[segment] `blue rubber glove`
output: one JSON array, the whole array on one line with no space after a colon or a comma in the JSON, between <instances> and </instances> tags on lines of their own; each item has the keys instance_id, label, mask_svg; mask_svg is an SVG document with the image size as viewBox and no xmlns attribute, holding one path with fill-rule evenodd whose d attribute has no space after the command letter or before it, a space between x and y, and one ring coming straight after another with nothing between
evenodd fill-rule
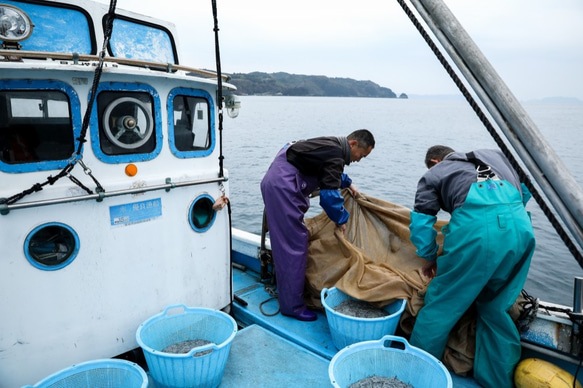
<instances>
[{"instance_id":1,"label":"blue rubber glove","mask_svg":"<svg viewBox=\"0 0 583 388\"><path fill-rule=\"evenodd\" d=\"M341 178L341 188L345 188L349 187L352 183L352 179L345 173L342 173Z\"/></svg>"},{"instance_id":2,"label":"blue rubber glove","mask_svg":"<svg viewBox=\"0 0 583 388\"><path fill-rule=\"evenodd\" d=\"M340 193L339 189L320 189L320 204L330 219L338 225L344 224L348 221L349 215L348 211L344 207L344 199Z\"/></svg>"}]
</instances>

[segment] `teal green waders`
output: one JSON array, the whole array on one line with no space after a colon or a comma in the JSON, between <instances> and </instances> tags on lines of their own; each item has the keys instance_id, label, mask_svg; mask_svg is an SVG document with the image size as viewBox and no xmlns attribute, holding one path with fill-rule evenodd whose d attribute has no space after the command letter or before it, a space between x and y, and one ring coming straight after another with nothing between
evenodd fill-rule
<instances>
[{"instance_id":1,"label":"teal green waders","mask_svg":"<svg viewBox=\"0 0 583 388\"><path fill-rule=\"evenodd\" d=\"M474 365L474 377L482 386L496 388L513 387L513 372L521 353L519 333L508 312L521 292L526 279L535 244L531 221L524 207L519 190L504 180L488 180L472 184L464 205L454 211L449 224L442 229L445 237L442 255L437 258L437 275L429 284L425 298L425 305L418 314L410 343L427 351L439 359L442 357L450 331L475 300L477 313L476 346Z\"/></svg>"}]
</instances>

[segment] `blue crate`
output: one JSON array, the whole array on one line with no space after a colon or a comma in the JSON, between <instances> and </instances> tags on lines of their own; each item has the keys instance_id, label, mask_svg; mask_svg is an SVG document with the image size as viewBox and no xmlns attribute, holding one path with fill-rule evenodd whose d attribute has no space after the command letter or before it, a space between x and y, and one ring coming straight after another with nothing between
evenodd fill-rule
<instances>
[{"instance_id":1,"label":"blue crate","mask_svg":"<svg viewBox=\"0 0 583 388\"><path fill-rule=\"evenodd\" d=\"M321 302L325 309L331 335L333 342L337 349L341 349L351 344L369 340L377 340L386 335L391 335L395 333L397 327L401 316L406 306L406 300L398 300L382 308L390 315L384 317L376 318L360 318L343 314L333 310L343 302L347 300L357 300L334 287L330 289L324 288L321 292Z\"/></svg>"},{"instance_id":2,"label":"blue crate","mask_svg":"<svg viewBox=\"0 0 583 388\"><path fill-rule=\"evenodd\" d=\"M100 359L77 364L71 366L53 374L47 377L33 386L28 385L22 388L93 388L97 387L118 388L146 388L148 385L148 377L144 370L138 365L128 361L117 359Z\"/></svg>"},{"instance_id":3,"label":"blue crate","mask_svg":"<svg viewBox=\"0 0 583 388\"><path fill-rule=\"evenodd\" d=\"M379 340L373 341L365 341L348 346L340 351L333 357L329 366L329 375L332 385L336 388L346 388L363 379L373 376L391 378L395 377L405 383L414 387L433 388L449 388L453 386L450 373L442 363L430 354L418 348L412 346L402 337L388 335Z\"/></svg>"},{"instance_id":4,"label":"blue crate","mask_svg":"<svg viewBox=\"0 0 583 388\"><path fill-rule=\"evenodd\" d=\"M152 378L158 388L170 387L175 388L187 387L214 388L220 384L233 340L237 332L237 325L234 319L224 312L206 308L189 308L183 305L175 305L166 307L165 311L150 318L140 325L136 333L136 339L143 351ZM211 343L194 348L187 353L181 354L162 352L168 346L190 340L205 340Z\"/></svg>"}]
</instances>

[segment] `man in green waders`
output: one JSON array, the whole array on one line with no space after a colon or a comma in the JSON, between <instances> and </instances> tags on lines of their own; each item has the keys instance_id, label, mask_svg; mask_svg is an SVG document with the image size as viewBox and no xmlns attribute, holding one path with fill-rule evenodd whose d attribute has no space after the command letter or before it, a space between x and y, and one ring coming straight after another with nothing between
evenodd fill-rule
<instances>
[{"instance_id":1,"label":"man in green waders","mask_svg":"<svg viewBox=\"0 0 583 388\"><path fill-rule=\"evenodd\" d=\"M425 297L425 305L419 312L410 340L411 345L424 349L439 359L442 357L451 329L474 302L477 311L476 342L474 365L474 379L487 388L513 387L513 372L521 353L519 333L508 312L522 290L535 246L535 241L530 218L524 206L530 197L528 190L520 183L517 173L499 150L477 150L466 154L458 153L446 146L432 146L427 152L425 162L429 170L418 182L414 209L411 213L410 238L417 249L416 253L428 261L423 267L423 274L431 278ZM450 222L442 230L444 235L443 254L437 258L438 246L435 240L437 233L433 226L437 219L436 215L441 208L451 214Z\"/></svg>"}]
</instances>

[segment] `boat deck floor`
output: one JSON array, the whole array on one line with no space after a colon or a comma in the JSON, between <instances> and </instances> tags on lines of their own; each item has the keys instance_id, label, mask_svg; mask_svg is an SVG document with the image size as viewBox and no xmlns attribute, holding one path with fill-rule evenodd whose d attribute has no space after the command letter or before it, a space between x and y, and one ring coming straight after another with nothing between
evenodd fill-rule
<instances>
[{"instance_id":1,"label":"boat deck floor","mask_svg":"<svg viewBox=\"0 0 583 388\"><path fill-rule=\"evenodd\" d=\"M304 322L278 314L278 303L264 287L256 273L249 270L245 271L233 268L233 290L237 298L233 304L232 314L242 327L233 342L230 355L220 387L279 387L283 386L306 387L331 387L328 371L330 360L339 351L333 344L325 314L319 311L317 321ZM458 388L481 387L471 378L458 376L452 373L453 387Z\"/></svg>"},{"instance_id":2,"label":"boat deck floor","mask_svg":"<svg viewBox=\"0 0 583 388\"><path fill-rule=\"evenodd\" d=\"M319 356L302 347L275 334L260 326L254 324L240 330L235 337L231 346L231 350L221 383L219 388L254 388L263 387L267 388L296 387L327 387L331 385L328 373L329 360Z\"/></svg>"}]
</instances>

